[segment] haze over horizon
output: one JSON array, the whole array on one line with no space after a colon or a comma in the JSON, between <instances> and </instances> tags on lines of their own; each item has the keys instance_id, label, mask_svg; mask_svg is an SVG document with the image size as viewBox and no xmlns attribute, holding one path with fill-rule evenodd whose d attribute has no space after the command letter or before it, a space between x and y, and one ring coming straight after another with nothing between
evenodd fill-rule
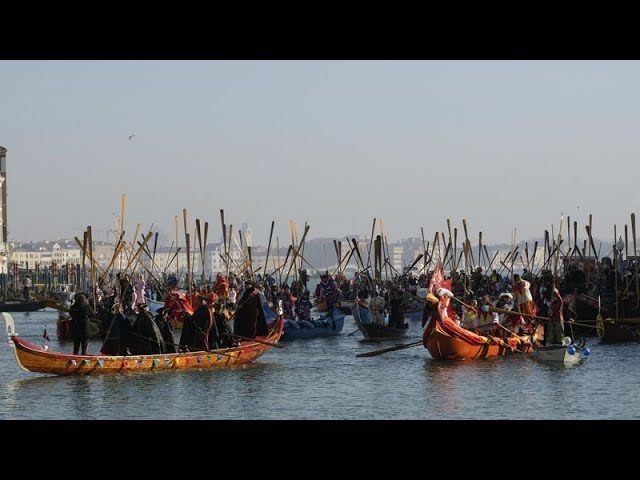
<instances>
[{"instance_id":1,"label":"haze over horizon","mask_svg":"<svg viewBox=\"0 0 640 480\"><path fill-rule=\"evenodd\" d=\"M636 133L640 115L640 61L0 61L0 145L7 149L8 241L33 241L80 236L88 224L94 229L94 239L103 239L120 213L121 194L127 193L126 226L128 237L139 222L143 233L153 226L170 240L175 238L174 216L178 215L180 240L183 236L182 209L187 208L192 229L196 218L209 222L209 242L221 236L219 209L224 209L226 225L250 224L255 245L267 245L272 219L281 244L290 241L289 219L296 221L300 238L305 221L311 226L307 239L371 234L372 218L382 219L389 242L422 235L431 242L435 231L447 233L447 218L463 239L462 218L466 219L472 245L482 230L485 244L510 243L515 228L517 241L539 238L553 225L557 232L561 214L577 223L580 242L584 237L589 214L593 214L594 237L614 242L613 225L621 236L632 212L640 213L634 193L640 137Z\"/></svg>"}]
</instances>

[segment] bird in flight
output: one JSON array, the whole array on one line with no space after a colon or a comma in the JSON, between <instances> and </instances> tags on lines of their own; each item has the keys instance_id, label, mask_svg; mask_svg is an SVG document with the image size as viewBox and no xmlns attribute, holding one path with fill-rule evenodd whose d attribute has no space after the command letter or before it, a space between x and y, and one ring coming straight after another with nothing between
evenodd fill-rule
<instances>
[{"instance_id":1,"label":"bird in flight","mask_svg":"<svg viewBox=\"0 0 640 480\"><path fill-rule=\"evenodd\" d=\"M132 134L128 136L129 140L133 140L131 139L136 136L135 134Z\"/></svg>"}]
</instances>

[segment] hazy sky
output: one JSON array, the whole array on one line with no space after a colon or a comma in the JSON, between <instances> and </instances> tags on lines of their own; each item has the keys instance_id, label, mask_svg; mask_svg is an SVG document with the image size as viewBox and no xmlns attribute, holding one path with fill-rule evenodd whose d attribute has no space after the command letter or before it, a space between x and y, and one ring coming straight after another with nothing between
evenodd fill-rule
<instances>
[{"instance_id":1,"label":"hazy sky","mask_svg":"<svg viewBox=\"0 0 640 480\"><path fill-rule=\"evenodd\" d=\"M640 144L640 62L596 61L0 61L0 144L7 149L9 240L32 241L80 235L87 225L92 225L95 239L104 239L107 228L114 228L113 214L120 215L121 193L127 193L126 231L133 233L138 222L146 232L152 223L170 238L175 237L174 216L179 213L182 239L182 208L188 208L190 220L209 221L209 239L214 242L220 235L219 209L224 208L227 224L250 223L256 243L266 244L272 219L282 245L289 236L289 219L311 226L308 239L370 233L373 217L382 218L389 241L419 235L422 226L428 241L445 228L448 217L462 234L462 219L466 217L473 240L482 230L484 243L510 243L514 227L519 241L537 237L560 221L561 212L579 222L579 236L584 237L584 224L592 212L595 237L613 238L613 224L622 232L631 212L638 214L638 156Z\"/></svg>"}]
</instances>

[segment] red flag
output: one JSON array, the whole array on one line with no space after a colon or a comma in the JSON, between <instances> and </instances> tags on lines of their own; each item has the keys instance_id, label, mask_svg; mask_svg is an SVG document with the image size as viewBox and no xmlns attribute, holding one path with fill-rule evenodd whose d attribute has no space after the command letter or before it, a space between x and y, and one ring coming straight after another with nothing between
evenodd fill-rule
<instances>
[{"instance_id":1,"label":"red flag","mask_svg":"<svg viewBox=\"0 0 640 480\"><path fill-rule=\"evenodd\" d=\"M43 336L44 340L49 341L50 341L49 337L47 333L47 330L46 325L43 333Z\"/></svg>"},{"instance_id":2,"label":"red flag","mask_svg":"<svg viewBox=\"0 0 640 480\"><path fill-rule=\"evenodd\" d=\"M442 282L444 282L444 274L443 265L439 259L436 267L431 276L429 284L429 291L435 294L438 289L442 287Z\"/></svg>"}]
</instances>

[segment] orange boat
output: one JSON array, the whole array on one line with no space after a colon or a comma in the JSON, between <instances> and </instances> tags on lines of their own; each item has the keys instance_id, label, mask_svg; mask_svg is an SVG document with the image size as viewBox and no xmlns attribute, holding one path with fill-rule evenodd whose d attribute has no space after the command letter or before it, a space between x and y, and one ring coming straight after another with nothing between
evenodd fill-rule
<instances>
[{"instance_id":1,"label":"orange boat","mask_svg":"<svg viewBox=\"0 0 640 480\"><path fill-rule=\"evenodd\" d=\"M152 371L196 369L207 369L246 364L252 362L267 351L272 346L282 347L277 343L282 334L284 322L282 317L272 323L269 334L263 337L243 341L236 347L212 350L180 353L121 356L97 355L76 355L52 352L19 338L15 331L13 319L9 313L3 313L7 332L14 348L16 359L22 369L33 372L60 375L86 375Z\"/></svg>"},{"instance_id":2,"label":"orange boat","mask_svg":"<svg viewBox=\"0 0 640 480\"><path fill-rule=\"evenodd\" d=\"M435 320L434 328L426 328L423 337L423 344L434 359L450 359L461 360L501 356L513 353L528 353L533 351L533 347L528 337L501 339L496 337L487 337L475 334L459 326L449 318Z\"/></svg>"}]
</instances>

